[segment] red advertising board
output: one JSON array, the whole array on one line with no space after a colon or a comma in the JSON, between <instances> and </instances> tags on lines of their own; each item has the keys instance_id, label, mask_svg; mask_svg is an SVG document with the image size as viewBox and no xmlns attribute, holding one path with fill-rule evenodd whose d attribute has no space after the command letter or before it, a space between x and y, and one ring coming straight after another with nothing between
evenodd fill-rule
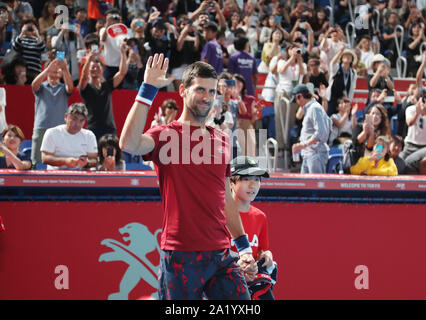
<instances>
[{"instance_id":1,"label":"red advertising board","mask_svg":"<svg viewBox=\"0 0 426 320\"><path fill-rule=\"evenodd\" d=\"M150 297L155 291L155 279L158 268L158 241L162 218L162 208L160 202L0 202L0 209L5 231L0 232L0 299L134 299ZM426 299L426 273L425 232L426 218L424 205L364 205L333 203L320 203L258 202L254 204L267 214L270 228L270 248L278 265L278 281L274 290L277 299Z\"/></svg>"}]
</instances>

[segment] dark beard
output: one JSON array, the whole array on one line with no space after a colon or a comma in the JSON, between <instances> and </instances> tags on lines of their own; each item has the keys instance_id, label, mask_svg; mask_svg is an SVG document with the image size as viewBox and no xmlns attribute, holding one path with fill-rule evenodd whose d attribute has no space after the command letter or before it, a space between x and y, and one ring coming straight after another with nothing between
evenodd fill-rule
<instances>
[{"instance_id":1,"label":"dark beard","mask_svg":"<svg viewBox=\"0 0 426 320\"><path fill-rule=\"evenodd\" d=\"M196 105L189 108L188 109L192 115L197 121L201 122L205 122L206 119L209 114L209 113L211 109L211 105L205 113L202 113L200 109L199 109L197 105Z\"/></svg>"}]
</instances>

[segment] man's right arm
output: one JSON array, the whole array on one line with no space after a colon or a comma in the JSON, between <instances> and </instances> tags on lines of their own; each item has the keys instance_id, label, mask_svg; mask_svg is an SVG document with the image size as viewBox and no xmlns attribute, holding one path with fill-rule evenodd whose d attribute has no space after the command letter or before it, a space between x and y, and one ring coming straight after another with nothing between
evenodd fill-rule
<instances>
[{"instance_id":1,"label":"man's right arm","mask_svg":"<svg viewBox=\"0 0 426 320\"><path fill-rule=\"evenodd\" d=\"M146 123L149 108L156 94L156 90L157 90L167 84L170 80L166 78L166 75L169 62L168 58L164 59L164 54L155 54L154 57L150 56L147 61L144 79L137 96L127 117L120 137L120 148L125 151L130 153L142 155L149 153L154 149L155 145L154 139L148 135L142 134Z\"/></svg>"}]
</instances>

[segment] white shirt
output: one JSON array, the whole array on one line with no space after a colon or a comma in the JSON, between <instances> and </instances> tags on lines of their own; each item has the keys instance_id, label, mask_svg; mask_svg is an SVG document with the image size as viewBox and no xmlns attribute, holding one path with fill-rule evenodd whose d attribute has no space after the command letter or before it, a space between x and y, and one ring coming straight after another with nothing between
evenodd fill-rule
<instances>
[{"instance_id":1,"label":"white shirt","mask_svg":"<svg viewBox=\"0 0 426 320\"><path fill-rule=\"evenodd\" d=\"M287 62L284 60L279 60L278 63L277 67L278 75L278 84L275 91L279 92L283 90L288 93L290 94L294 86L301 82L301 81L303 77L301 76L300 75L299 65L297 62L294 66L290 66L285 70L284 74L279 72L280 68ZM303 67L306 73L306 65L307 64L303 63Z\"/></svg>"},{"instance_id":2,"label":"white shirt","mask_svg":"<svg viewBox=\"0 0 426 320\"><path fill-rule=\"evenodd\" d=\"M407 135L404 141L407 143L408 142L419 145L426 145L426 115L419 115L417 118L416 122L412 125L408 127ZM411 118L416 114L416 105L411 105L413 106L409 106L406 110L406 119Z\"/></svg>"},{"instance_id":3,"label":"white shirt","mask_svg":"<svg viewBox=\"0 0 426 320\"><path fill-rule=\"evenodd\" d=\"M88 153L98 153L96 137L91 130L81 129L77 134L70 134L66 129L66 125L64 124L48 129L45 134L42 143L40 150L41 151L52 153L57 157L73 157L77 158L83 155L88 155ZM69 169L66 166L58 167L48 165L47 170Z\"/></svg>"},{"instance_id":4,"label":"white shirt","mask_svg":"<svg viewBox=\"0 0 426 320\"><path fill-rule=\"evenodd\" d=\"M119 67L120 63L121 56L120 47L117 42L118 41L114 39L109 35L107 35L106 40L105 42L101 41L101 44L104 45L104 57L106 66ZM101 28L100 33L100 38L101 40L105 31L106 33L106 28Z\"/></svg>"},{"instance_id":5,"label":"white shirt","mask_svg":"<svg viewBox=\"0 0 426 320\"><path fill-rule=\"evenodd\" d=\"M374 52L371 50L365 52L361 50L361 63L362 61L369 70L370 68L369 73L371 72L372 75L372 70L370 69L371 65L371 62L374 56Z\"/></svg>"},{"instance_id":6,"label":"white shirt","mask_svg":"<svg viewBox=\"0 0 426 320\"><path fill-rule=\"evenodd\" d=\"M329 140L329 143L331 143L337 138L344 132L348 133L348 134L352 135L352 120L348 117L346 121L343 126L344 127L339 128L333 124L332 129ZM336 113L330 116L331 120L335 119L339 122L343 117L340 113Z\"/></svg>"}]
</instances>

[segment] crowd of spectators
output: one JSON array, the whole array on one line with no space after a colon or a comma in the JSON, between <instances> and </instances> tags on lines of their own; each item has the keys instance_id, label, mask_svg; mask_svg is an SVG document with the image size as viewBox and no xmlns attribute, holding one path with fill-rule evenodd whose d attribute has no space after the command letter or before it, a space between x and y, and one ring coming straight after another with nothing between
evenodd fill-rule
<instances>
[{"instance_id":1,"label":"crowd of spectators","mask_svg":"<svg viewBox=\"0 0 426 320\"><path fill-rule=\"evenodd\" d=\"M426 59L424 55L426 2L419 0L335 0L333 9L328 0L300 1L280 0L103 0L28 1L6 0L0 3L0 32L1 84L31 85L36 99L31 162L34 169L40 162L51 165L41 150L46 131L59 126L66 131L70 117L67 100L77 86L85 106L85 112L80 112L100 147L89 152L99 162L82 161L76 166L103 170L124 169L118 146L113 141L117 134L113 113L111 94L114 89L137 90L143 79L145 65L150 55L162 53L169 58L170 85L159 89L165 91L178 91L184 67L198 60L210 63L219 75L218 94L207 123L221 129L241 129L235 139L234 156L240 154L256 156L256 129L268 129L268 136L277 139L279 157L283 157L300 138L305 110L292 100L292 91L298 84L305 83L331 120L328 146L343 149L345 140L351 140L358 159L380 160L375 151L378 143L395 162L399 174L426 173L426 106L423 82ZM398 92L393 82L399 56L405 57L407 62L406 76L417 78L407 92ZM174 121L180 109L175 101L166 101L155 117L153 125ZM366 107L361 111L353 101L358 77L366 77L368 92ZM257 91L259 72L267 75L260 98ZM22 141L21 134L6 127L4 137L11 132ZM288 117L287 125L283 126L282 116ZM7 158L8 167L17 159ZM2 149L7 150L7 143L3 140ZM104 146L109 143L114 152ZM0 104L0 114L5 109Z\"/></svg>"}]
</instances>

